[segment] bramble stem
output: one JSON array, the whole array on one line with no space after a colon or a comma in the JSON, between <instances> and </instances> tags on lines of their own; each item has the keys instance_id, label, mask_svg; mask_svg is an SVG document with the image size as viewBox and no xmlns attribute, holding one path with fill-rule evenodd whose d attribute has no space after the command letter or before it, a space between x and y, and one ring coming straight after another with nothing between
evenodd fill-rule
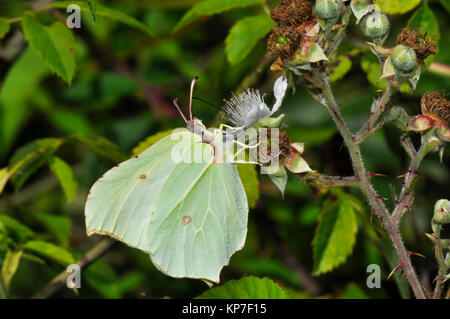
<instances>
[{"instance_id":1,"label":"bramble stem","mask_svg":"<svg viewBox=\"0 0 450 319\"><path fill-rule=\"evenodd\" d=\"M100 258L117 242L112 239L104 239L97 244L75 263L79 265L81 270L85 269L87 267ZM70 272L63 271L46 285L45 287L35 294L32 298L35 299L43 299L49 297L66 283L67 279L71 274Z\"/></svg>"},{"instance_id":2,"label":"bramble stem","mask_svg":"<svg viewBox=\"0 0 450 319\"><path fill-rule=\"evenodd\" d=\"M360 180L359 187L368 200L370 205L374 211L380 218L393 244L399 259L399 266L404 272L414 292L417 299L425 299L425 295L417 277L414 269L411 263L410 254L405 247L399 232L399 224L393 218L384 204L380 199L373 187L364 165L357 138L351 132L345 122L340 112L332 91L328 75L325 73L321 73L317 67L313 67L313 73L315 80L322 92L325 104L335 122L338 129L343 138L345 144L349 152L351 159L355 175ZM390 96L390 89L387 89L386 97Z\"/></svg>"},{"instance_id":3,"label":"bramble stem","mask_svg":"<svg viewBox=\"0 0 450 319\"><path fill-rule=\"evenodd\" d=\"M389 101L392 94L392 84L389 80L387 87L383 92L383 94L380 100L374 98L373 104L371 108L371 115L366 123L355 136L356 143L358 144L362 143L365 139L374 133L383 126L384 122L384 115Z\"/></svg>"},{"instance_id":4,"label":"bramble stem","mask_svg":"<svg viewBox=\"0 0 450 319\"><path fill-rule=\"evenodd\" d=\"M339 187L359 186L360 181L358 177L354 176L330 176L322 174L315 172L307 173L303 179L309 183L314 185L320 188Z\"/></svg>"}]
</instances>

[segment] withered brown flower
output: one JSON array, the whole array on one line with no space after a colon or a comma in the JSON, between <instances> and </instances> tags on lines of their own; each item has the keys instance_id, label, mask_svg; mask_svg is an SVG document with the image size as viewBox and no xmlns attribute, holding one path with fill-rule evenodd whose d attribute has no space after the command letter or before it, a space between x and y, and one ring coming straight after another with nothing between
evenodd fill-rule
<instances>
[{"instance_id":1,"label":"withered brown flower","mask_svg":"<svg viewBox=\"0 0 450 319\"><path fill-rule=\"evenodd\" d=\"M440 122L450 127L450 102L447 98L444 93L440 92L432 92L424 95L421 100L421 110L423 115L427 116L435 121Z\"/></svg>"},{"instance_id":2,"label":"withered brown flower","mask_svg":"<svg viewBox=\"0 0 450 319\"><path fill-rule=\"evenodd\" d=\"M427 57L436 53L436 45L429 39L427 39L426 35L414 30L408 28L404 28L400 33L397 38L397 44L401 44L411 48L415 50L417 58L418 63L422 63Z\"/></svg>"}]
</instances>

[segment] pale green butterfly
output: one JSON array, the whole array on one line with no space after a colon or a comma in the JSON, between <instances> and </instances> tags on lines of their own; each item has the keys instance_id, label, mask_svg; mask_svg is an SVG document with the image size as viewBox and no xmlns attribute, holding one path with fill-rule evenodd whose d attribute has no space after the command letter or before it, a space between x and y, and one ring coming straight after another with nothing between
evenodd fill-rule
<instances>
[{"instance_id":1,"label":"pale green butterfly","mask_svg":"<svg viewBox=\"0 0 450 319\"><path fill-rule=\"evenodd\" d=\"M187 120L174 100L174 104L179 110L189 129L177 129L169 136L162 139L137 156L122 163L108 171L94 184L89 193L85 209L85 216L88 235L97 234L109 235L131 246L148 252L154 265L161 271L169 276L195 278L218 282L221 269L228 264L232 255L243 247L246 238L248 214L249 209L245 192L236 167L233 163L220 161L215 151L216 142L222 138L222 129L207 130L200 120L192 117L192 95L195 80L191 83L190 120ZM192 161L192 154L202 154L201 160Z\"/></svg>"}]
</instances>

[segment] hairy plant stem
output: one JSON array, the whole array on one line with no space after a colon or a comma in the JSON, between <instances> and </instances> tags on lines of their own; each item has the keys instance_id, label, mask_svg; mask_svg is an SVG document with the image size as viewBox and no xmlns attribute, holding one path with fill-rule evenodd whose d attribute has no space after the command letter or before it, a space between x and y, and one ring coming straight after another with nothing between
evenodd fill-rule
<instances>
[{"instance_id":1,"label":"hairy plant stem","mask_svg":"<svg viewBox=\"0 0 450 319\"><path fill-rule=\"evenodd\" d=\"M358 177L354 176L345 177L341 176L332 176L316 173L318 172L311 172L306 174L303 180L309 183L313 184L319 188L341 187L358 186L360 181Z\"/></svg>"},{"instance_id":2,"label":"hairy plant stem","mask_svg":"<svg viewBox=\"0 0 450 319\"><path fill-rule=\"evenodd\" d=\"M83 270L104 255L116 242L115 240L111 239L104 239L97 244L75 263L79 265L81 270ZM47 298L55 292L64 285L66 284L67 278L72 274L68 272L64 271L62 272L52 280L42 289L35 294L32 298L35 299L42 299Z\"/></svg>"},{"instance_id":3,"label":"hairy plant stem","mask_svg":"<svg viewBox=\"0 0 450 319\"><path fill-rule=\"evenodd\" d=\"M393 219L384 203L383 203L371 184L369 175L367 174L361 154L358 142L347 126L340 112L332 91L328 75L326 73L322 73L318 67L313 67L313 75L315 80L322 92L324 102L332 117L342 137L350 155L355 175L360 180L359 187L368 200L375 214L379 216L392 242L399 259L399 266L404 272L414 292L417 299L425 299L425 295L422 287L418 279L410 259L410 253L405 247L399 231L399 224Z\"/></svg>"}]
</instances>

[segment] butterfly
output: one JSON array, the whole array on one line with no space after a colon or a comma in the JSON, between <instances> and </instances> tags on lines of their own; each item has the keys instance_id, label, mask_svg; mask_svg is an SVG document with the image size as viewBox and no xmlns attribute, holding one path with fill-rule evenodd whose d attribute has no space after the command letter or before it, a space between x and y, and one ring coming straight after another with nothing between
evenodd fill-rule
<instances>
[{"instance_id":1,"label":"butterfly","mask_svg":"<svg viewBox=\"0 0 450 319\"><path fill-rule=\"evenodd\" d=\"M118 240L148 253L154 265L165 274L177 278L195 278L218 283L221 270L227 264L234 253L244 247L247 231L248 213L249 209L246 194L235 164L220 160L217 155L217 150L223 139L222 129L207 129L200 120L192 116L192 97L196 78L191 83L189 114L189 121L183 114L175 99L174 103L188 127L174 130L172 134L160 140L137 156L126 161L109 170L95 182L89 193L85 207L85 220L88 235L98 234L110 236Z\"/></svg>"}]
</instances>

